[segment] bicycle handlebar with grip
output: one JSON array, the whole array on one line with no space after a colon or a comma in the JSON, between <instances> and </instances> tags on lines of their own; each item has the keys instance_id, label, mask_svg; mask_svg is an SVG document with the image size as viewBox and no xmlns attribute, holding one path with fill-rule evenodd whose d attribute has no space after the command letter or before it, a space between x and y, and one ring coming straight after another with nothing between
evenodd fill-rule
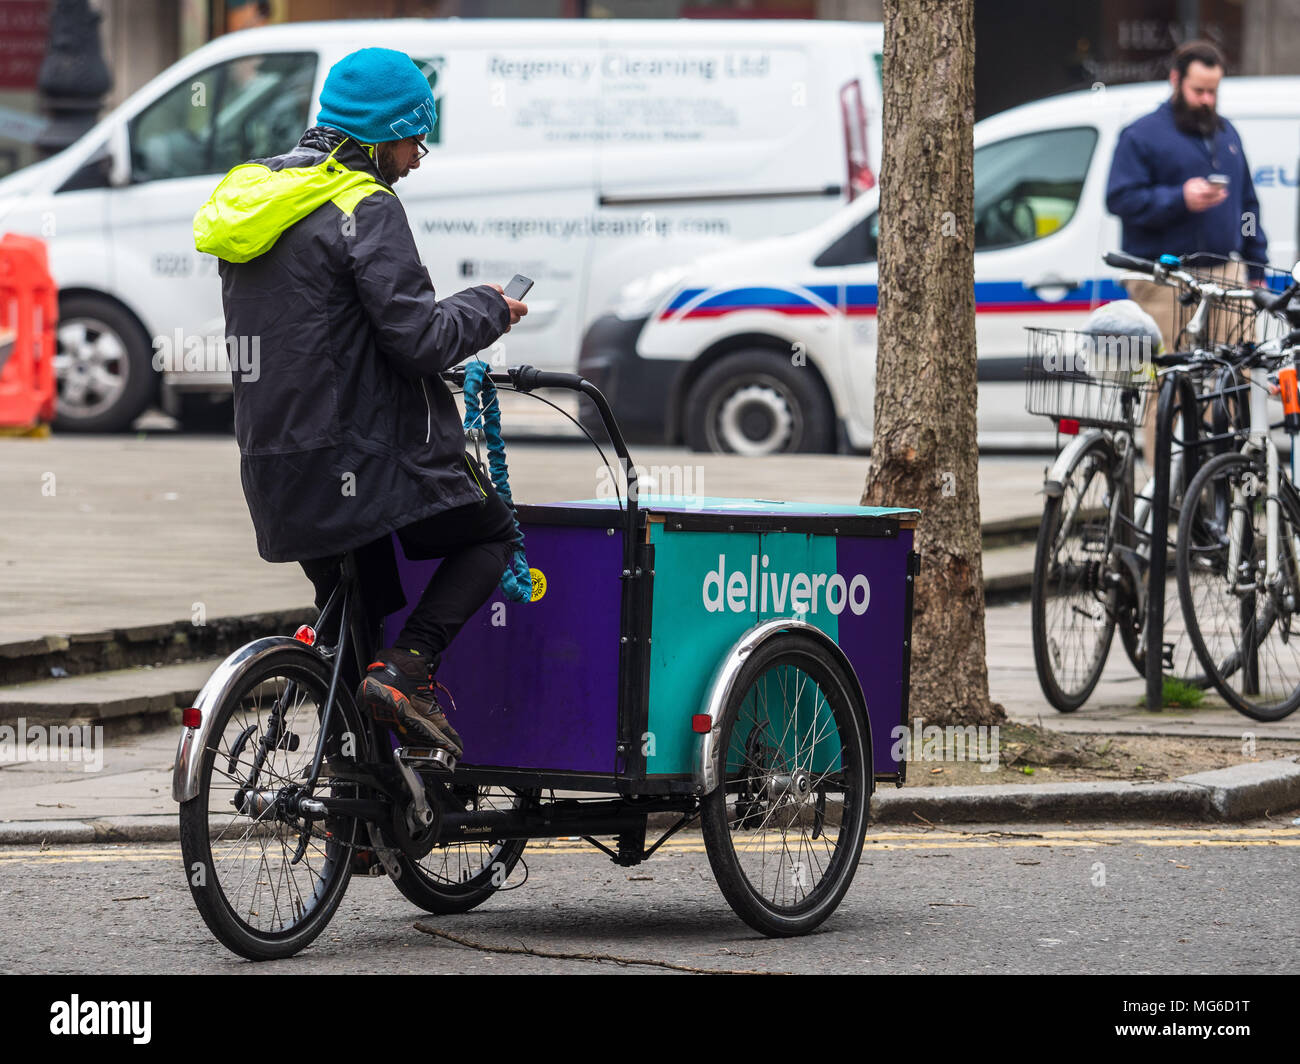
<instances>
[{"instance_id":1,"label":"bicycle handlebar with grip","mask_svg":"<svg viewBox=\"0 0 1300 1064\"><path fill-rule=\"evenodd\" d=\"M1281 293L1275 299L1271 299L1265 309L1271 313L1275 313L1284 310L1290 301L1300 290L1300 283L1292 283ZM1252 291L1261 291L1257 288Z\"/></svg>"},{"instance_id":2,"label":"bicycle handlebar with grip","mask_svg":"<svg viewBox=\"0 0 1300 1064\"><path fill-rule=\"evenodd\" d=\"M1253 287L1251 294L1252 301L1258 309L1267 311L1270 310L1274 301L1274 294L1271 290L1260 287Z\"/></svg>"},{"instance_id":3,"label":"bicycle handlebar with grip","mask_svg":"<svg viewBox=\"0 0 1300 1064\"><path fill-rule=\"evenodd\" d=\"M516 388L525 392L540 388L560 388L580 391L586 379L576 374L546 371L539 370L531 366L523 365L508 370L510 378Z\"/></svg>"},{"instance_id":4,"label":"bicycle handlebar with grip","mask_svg":"<svg viewBox=\"0 0 1300 1064\"><path fill-rule=\"evenodd\" d=\"M1103 260L1106 264L1119 269L1124 269L1153 274L1156 266L1154 262L1136 257L1120 252L1108 252L1103 255Z\"/></svg>"}]
</instances>

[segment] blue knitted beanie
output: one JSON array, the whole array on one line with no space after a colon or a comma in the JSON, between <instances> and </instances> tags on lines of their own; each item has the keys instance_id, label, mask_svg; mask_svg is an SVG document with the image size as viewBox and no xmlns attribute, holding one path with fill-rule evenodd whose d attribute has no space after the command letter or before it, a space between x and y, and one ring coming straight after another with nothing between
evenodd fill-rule
<instances>
[{"instance_id":1,"label":"blue knitted beanie","mask_svg":"<svg viewBox=\"0 0 1300 1064\"><path fill-rule=\"evenodd\" d=\"M320 96L321 108L316 119L317 124L341 130L360 142L370 144L398 140L431 132L437 119L435 101L428 82L410 57L396 50L371 47L348 54L330 69Z\"/></svg>"}]
</instances>

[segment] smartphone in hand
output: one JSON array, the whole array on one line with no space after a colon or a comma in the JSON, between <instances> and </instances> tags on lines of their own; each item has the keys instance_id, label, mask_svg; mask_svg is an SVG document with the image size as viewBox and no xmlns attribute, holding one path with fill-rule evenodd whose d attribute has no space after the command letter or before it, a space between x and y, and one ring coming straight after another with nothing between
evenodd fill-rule
<instances>
[{"instance_id":1,"label":"smartphone in hand","mask_svg":"<svg viewBox=\"0 0 1300 1064\"><path fill-rule=\"evenodd\" d=\"M529 278L521 274L516 274L504 289L504 296L510 300L521 301L535 283Z\"/></svg>"}]
</instances>

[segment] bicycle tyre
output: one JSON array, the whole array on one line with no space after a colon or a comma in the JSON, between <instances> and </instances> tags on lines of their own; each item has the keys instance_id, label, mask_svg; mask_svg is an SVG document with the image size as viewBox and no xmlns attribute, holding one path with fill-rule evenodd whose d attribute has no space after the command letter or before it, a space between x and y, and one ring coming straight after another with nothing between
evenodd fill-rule
<instances>
[{"instance_id":1,"label":"bicycle tyre","mask_svg":"<svg viewBox=\"0 0 1300 1064\"><path fill-rule=\"evenodd\" d=\"M228 949L253 961L286 958L308 946L326 927L342 900L351 875L351 856L360 836L361 822L353 817L333 816L307 829L308 839L323 838L323 846L309 843L302 863L310 876L316 861L321 869L306 898L303 894L299 867L290 862L306 824L267 818L266 809L255 817L230 807L249 778L265 795L306 777L320 731L319 713L327 696L329 681L326 663L306 648L285 647L271 652L251 665L214 711L217 716L201 755L199 793L180 805L180 842L191 893L206 926ZM261 737L268 734L274 707L264 714L261 706L269 692L287 696L289 680L306 697L291 706L284 727L297 741L280 738L270 749L257 775L252 770ZM364 735L346 692L339 689L327 752L337 756L343 734ZM340 781L331 783L324 763L315 794L358 796L357 784ZM234 870L234 859L260 846L249 899L242 898L250 870L241 861L242 875ZM267 918L261 913L268 905L273 909ZM214 775L221 781L214 796ZM279 888L285 888L283 912ZM309 699L310 709L300 712Z\"/></svg>"},{"instance_id":2,"label":"bicycle tyre","mask_svg":"<svg viewBox=\"0 0 1300 1064\"><path fill-rule=\"evenodd\" d=\"M1300 575L1285 549L1279 551L1279 575L1286 586L1275 595L1263 588L1248 593L1227 576L1227 550L1233 539L1231 516L1234 510L1245 514L1240 498L1256 499L1248 508L1252 519L1249 545L1244 534L1238 538L1241 547L1252 551L1241 574L1258 572L1265 549L1266 521L1262 535L1254 524L1265 517L1266 473L1262 458L1241 453L1219 454L1203 466L1188 488L1188 503L1180 517L1176 566L1180 599L1186 626L1201 664L1214 687L1230 706L1254 720L1279 721L1300 707L1300 654L1294 655L1288 675L1270 687L1273 697L1247 689L1259 685L1258 656L1275 632L1285 647L1294 639L1300 650L1300 626L1291 631L1297 615L1294 608L1278 610L1275 603L1300 596ZM1280 491L1280 539L1284 545L1300 533L1300 513L1293 491ZM1211 594L1221 595L1225 609L1212 612ZM1282 664L1275 648L1272 657L1280 673ZM1247 476L1254 478L1257 490L1249 491ZM1242 669L1245 660L1254 660L1254 669ZM1237 607L1237 622L1231 621L1233 600ZM1208 591L1197 596L1197 584ZM1245 649L1252 642L1254 654Z\"/></svg>"},{"instance_id":3,"label":"bicycle tyre","mask_svg":"<svg viewBox=\"0 0 1300 1064\"><path fill-rule=\"evenodd\" d=\"M486 840L471 840L436 845L425 858L418 860L401 853L396 859L402 874L392 882L410 902L429 913L451 915L468 912L494 895L502 888L520 859L527 844L527 839L512 839L493 843ZM501 804L500 799L508 798L510 807L518 808L529 800L529 795L518 791L501 796L485 793L501 789L478 787L474 796L466 797L477 805L485 800ZM473 852L479 850L478 871L468 875L475 864ZM451 854L455 854L455 871L450 867Z\"/></svg>"},{"instance_id":4,"label":"bicycle tyre","mask_svg":"<svg viewBox=\"0 0 1300 1064\"><path fill-rule=\"evenodd\" d=\"M1116 589L1110 588L1099 599L1111 549L1108 530L1112 508L1122 505L1115 476L1116 459L1111 445L1100 436L1078 453L1062 480L1062 494L1047 498L1038 534L1031 587L1031 621L1034 658L1041 689L1051 705L1063 714L1077 710L1092 694L1104 668L1116 625ZM1061 646L1074 618L1083 613L1095 632L1082 670L1071 673ZM1075 558L1062 556L1068 544L1060 539L1061 525L1072 509L1076 512L1069 532L1079 529ZM1063 608L1053 609L1052 600L1062 599ZM1078 514L1095 514L1079 523Z\"/></svg>"},{"instance_id":5,"label":"bicycle tyre","mask_svg":"<svg viewBox=\"0 0 1300 1064\"><path fill-rule=\"evenodd\" d=\"M721 717L718 750L722 761L719 785L701 800L701 814L706 853L721 891L735 913L752 928L773 938L807 934L831 915L853 882L865 836L872 785L869 730L856 683L846 667L812 636L792 631L768 640L752 652L740 672ZM806 747L799 733L799 710L806 691L824 694L825 713L817 697L803 707L814 730ZM780 831L780 848L774 861L768 852L768 826L775 819L788 821ZM774 676L783 695L784 723L772 719ZM781 860L790 855L791 825L798 827L797 854L809 860ZM782 734L774 747L762 737L768 726ZM826 861L819 861L814 845L821 838ZM840 796L833 807L826 800L830 793ZM767 898L769 872L772 876L772 899ZM792 716L795 736L787 745ZM811 682L811 689L800 685L799 676ZM834 846L829 843L831 826L835 829ZM787 885L794 900L786 903Z\"/></svg>"}]
</instances>

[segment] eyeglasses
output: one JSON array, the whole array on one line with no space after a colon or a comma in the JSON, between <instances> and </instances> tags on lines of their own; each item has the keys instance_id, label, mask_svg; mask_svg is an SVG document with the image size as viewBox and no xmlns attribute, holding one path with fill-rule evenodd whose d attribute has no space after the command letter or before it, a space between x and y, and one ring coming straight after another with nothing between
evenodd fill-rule
<instances>
[{"instance_id":1,"label":"eyeglasses","mask_svg":"<svg viewBox=\"0 0 1300 1064\"><path fill-rule=\"evenodd\" d=\"M409 138L415 142L415 146L418 152L417 161L424 158L428 153L429 150L425 144L423 135Z\"/></svg>"}]
</instances>

